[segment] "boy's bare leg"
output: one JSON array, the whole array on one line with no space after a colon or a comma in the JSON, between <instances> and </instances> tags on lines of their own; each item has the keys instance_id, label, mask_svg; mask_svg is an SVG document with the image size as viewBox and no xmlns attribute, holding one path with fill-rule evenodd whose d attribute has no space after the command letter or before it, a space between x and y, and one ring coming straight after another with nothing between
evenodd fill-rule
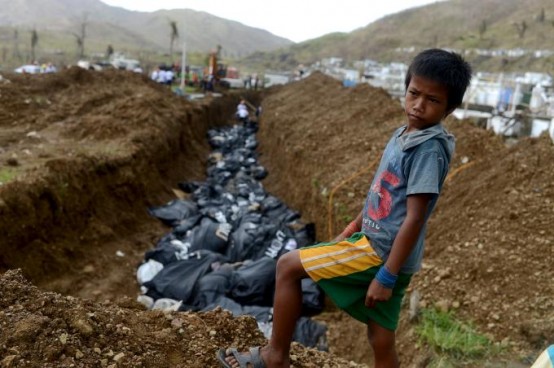
<instances>
[{"instance_id":1,"label":"boy's bare leg","mask_svg":"<svg viewBox=\"0 0 554 368\"><path fill-rule=\"evenodd\" d=\"M368 338L374 352L375 363L374 368L398 368L399 364L397 354L395 348L395 332L384 328L371 320L368 324Z\"/></svg>"},{"instance_id":2,"label":"boy's bare leg","mask_svg":"<svg viewBox=\"0 0 554 368\"><path fill-rule=\"evenodd\" d=\"M273 324L272 335L267 345L261 349L260 353L265 363L268 368L289 368L290 364L289 355L290 347L297 320L300 316L302 304L302 298L301 279L308 277L301 263L299 254L296 250L288 253L282 256L277 263L276 282L276 288L274 300ZM234 367L240 367L232 355L225 360Z\"/></svg>"}]
</instances>

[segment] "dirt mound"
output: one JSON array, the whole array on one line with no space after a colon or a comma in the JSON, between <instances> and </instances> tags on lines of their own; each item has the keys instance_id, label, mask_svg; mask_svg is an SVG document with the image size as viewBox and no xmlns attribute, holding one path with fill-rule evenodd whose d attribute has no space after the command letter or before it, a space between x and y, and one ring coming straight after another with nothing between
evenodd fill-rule
<instances>
[{"instance_id":1,"label":"dirt mound","mask_svg":"<svg viewBox=\"0 0 554 368\"><path fill-rule=\"evenodd\" d=\"M328 237L327 195L337 185L358 171L362 179L350 182L338 195L332 204L335 208L333 225L334 229L359 210L367 188L365 182L371 180L370 163L377 159L386 143L385 138L392 133L402 112L400 105L383 90L373 88L366 84L350 88L342 87L341 83L320 73L315 73L305 80L288 85L263 100L264 113L259 135L262 142L262 161L269 171L267 183L269 190L278 193L286 203L302 210L309 220L315 222L321 239ZM351 198L357 198L359 202L354 202Z\"/></svg>"},{"instance_id":2,"label":"dirt mound","mask_svg":"<svg viewBox=\"0 0 554 368\"><path fill-rule=\"evenodd\" d=\"M512 345L522 353L534 349L544 348L554 335L554 301L551 297L554 293L554 271L550 265L554 252L554 233L551 223L554 213L554 150L549 136L539 139L526 139L511 148L504 147L486 155L475 155L466 167L455 176L447 186L441 204L429 229L429 245L425 270L421 274L416 286L422 290L426 301L432 303L438 301L458 310L459 314L476 321L482 329L492 335L497 341L501 340ZM458 133L460 147L464 145L466 137L461 129Z\"/></svg>"},{"instance_id":3,"label":"dirt mound","mask_svg":"<svg viewBox=\"0 0 554 368\"><path fill-rule=\"evenodd\" d=\"M120 71L90 72L77 67L59 73L42 75L11 75L8 82L0 82L0 234L0 272L12 268L21 268L26 276L38 286L64 293L101 300L112 299L121 295L136 295L137 285L129 281L144 253L166 230L147 214L146 207L160 204L174 198L173 188L179 180L193 180L204 178L205 162L209 149L205 136L207 128L225 123L232 114L238 97L234 96L206 100L194 105L140 74Z\"/></svg>"},{"instance_id":4,"label":"dirt mound","mask_svg":"<svg viewBox=\"0 0 554 368\"><path fill-rule=\"evenodd\" d=\"M551 219L553 215L554 150L550 139L525 140L512 147L507 147L500 138L467 122L449 119L446 125L457 137L457 145L450 177L429 226L426 255L423 271L415 277L411 287L422 294L422 306L437 305L444 309L455 310L456 315L475 322L479 330L505 345L515 359L534 355L550 342L554 332L554 271L551 266L553 252ZM395 129L403 123L401 105L381 90L364 85L353 88L344 88L335 80L316 73L305 80L284 87L266 98L263 103L264 111L260 132L262 161L270 173L266 181L266 187L294 207L301 209L306 220L316 222L319 240L326 240L341 229L360 211L375 168L374 161ZM403 361L413 364L422 353L414 353L415 339L408 323L402 323L399 344ZM355 343L346 338L345 345L338 341L334 347L339 350L363 350L366 342ZM359 328L346 319L351 329ZM368 361L368 353L358 358Z\"/></svg>"},{"instance_id":5,"label":"dirt mound","mask_svg":"<svg viewBox=\"0 0 554 368\"><path fill-rule=\"evenodd\" d=\"M10 76L11 83L0 84L0 124L2 128L0 135L0 228L3 236L0 242L0 270L21 267L27 277L47 288L70 293L119 295L123 288L128 296L135 286L122 279L122 274L105 266L115 263L128 272L137 266L130 257L115 257L117 250L136 258L162 231L161 227L146 215L145 207L171 198L171 188L167 181L188 176L199 177L203 175L202 160L189 160L184 166L185 156L197 157L207 151L207 144L201 139L209 123L205 108L192 106L161 87L136 74L115 71L94 73L78 68L73 68L61 73L37 76ZM106 286L90 277L94 274L111 281ZM92 282L92 290L84 285Z\"/></svg>"},{"instance_id":6,"label":"dirt mound","mask_svg":"<svg viewBox=\"0 0 554 368\"><path fill-rule=\"evenodd\" d=\"M0 337L0 367L164 367L201 368L218 366L214 355L219 347L232 345L243 348L264 343L263 335L258 329L254 318L248 317L233 318L230 313L222 310L202 313L143 311L143 306L129 299L122 299L115 303L96 303L40 290L27 282L18 271L9 271L0 276L0 323L2 330ZM335 367L358 366L324 353L305 349L295 344L293 351L296 367Z\"/></svg>"}]
</instances>

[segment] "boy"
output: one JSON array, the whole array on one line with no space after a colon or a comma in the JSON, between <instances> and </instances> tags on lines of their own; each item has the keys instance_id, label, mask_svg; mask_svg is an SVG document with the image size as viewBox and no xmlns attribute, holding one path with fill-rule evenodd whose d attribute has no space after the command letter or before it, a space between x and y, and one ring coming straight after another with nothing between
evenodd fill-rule
<instances>
[{"instance_id":1,"label":"boy","mask_svg":"<svg viewBox=\"0 0 554 368\"><path fill-rule=\"evenodd\" d=\"M398 367L399 363L395 349L395 330L397 326L402 298L413 274L420 269L423 252L426 223L435 205L448 171L449 164L454 148L454 138L443 129L441 121L460 105L471 78L471 68L459 55L439 49L428 49L416 56L409 67L405 80L406 91L405 106L406 125L396 130L387 145L362 210L355 220L331 243L324 243L290 252L280 257L277 268L272 337L264 348L251 348L250 352L240 353L235 349L219 350L218 358L223 367L266 367L273 368L290 367L289 349L296 322L300 315L302 299L300 280L308 276L318 283L340 308L367 325L369 341L374 353L376 368Z\"/></svg>"}]
</instances>

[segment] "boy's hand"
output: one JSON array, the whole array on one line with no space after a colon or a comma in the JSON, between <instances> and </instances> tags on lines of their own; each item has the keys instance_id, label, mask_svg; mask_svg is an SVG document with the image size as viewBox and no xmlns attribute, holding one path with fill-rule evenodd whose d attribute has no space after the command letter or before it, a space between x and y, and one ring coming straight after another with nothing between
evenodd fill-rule
<instances>
[{"instance_id":1,"label":"boy's hand","mask_svg":"<svg viewBox=\"0 0 554 368\"><path fill-rule=\"evenodd\" d=\"M386 301L392 296L392 289L387 288L383 286L374 278L371 283L366 294L365 305L369 308L373 308L377 302Z\"/></svg>"}]
</instances>

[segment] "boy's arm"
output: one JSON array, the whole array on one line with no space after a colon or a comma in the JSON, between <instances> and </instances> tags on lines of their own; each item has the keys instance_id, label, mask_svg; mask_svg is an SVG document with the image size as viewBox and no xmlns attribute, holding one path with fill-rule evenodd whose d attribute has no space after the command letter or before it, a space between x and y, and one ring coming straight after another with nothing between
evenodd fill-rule
<instances>
[{"instance_id":1,"label":"boy's arm","mask_svg":"<svg viewBox=\"0 0 554 368\"><path fill-rule=\"evenodd\" d=\"M410 254L424 224L428 205L434 195L431 194L419 194L415 195L411 195L407 197L407 214L394 241L388 258L384 266L390 274L394 276L398 275L400 269ZM375 305L375 302L388 300L392 294L392 288L388 288L384 286L375 278L370 285L366 297L366 306L371 307Z\"/></svg>"},{"instance_id":2,"label":"boy's arm","mask_svg":"<svg viewBox=\"0 0 554 368\"><path fill-rule=\"evenodd\" d=\"M407 215L395 239L389 256L385 265L390 273L397 275L399 271L411 252L416 242L424 223L428 205L433 198L433 194L419 194L415 195L411 195L407 197Z\"/></svg>"},{"instance_id":3,"label":"boy's arm","mask_svg":"<svg viewBox=\"0 0 554 368\"><path fill-rule=\"evenodd\" d=\"M360 231L361 230L362 220L362 215L363 211L361 211L358 215L355 220L348 224L345 228L333 241L334 242L342 241L343 240L350 237L353 234Z\"/></svg>"}]
</instances>

